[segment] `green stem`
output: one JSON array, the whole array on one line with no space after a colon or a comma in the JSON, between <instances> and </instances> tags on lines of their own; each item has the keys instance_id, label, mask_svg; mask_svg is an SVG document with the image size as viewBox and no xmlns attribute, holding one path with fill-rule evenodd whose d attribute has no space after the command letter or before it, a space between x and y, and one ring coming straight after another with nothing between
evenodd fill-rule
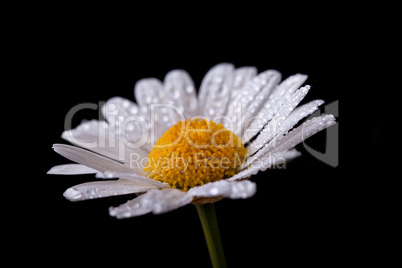
<instances>
[{"instance_id":1,"label":"green stem","mask_svg":"<svg viewBox=\"0 0 402 268\"><path fill-rule=\"evenodd\" d=\"M227 267L219 231L215 210L214 204L206 204L202 205L195 205L201 222L205 237L209 252L212 264L214 268L218 268Z\"/></svg>"}]
</instances>

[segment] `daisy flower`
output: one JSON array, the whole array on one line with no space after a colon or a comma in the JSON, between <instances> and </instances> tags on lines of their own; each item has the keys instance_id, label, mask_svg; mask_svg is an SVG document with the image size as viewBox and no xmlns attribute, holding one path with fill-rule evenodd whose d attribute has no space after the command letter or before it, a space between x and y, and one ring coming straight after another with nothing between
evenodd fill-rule
<instances>
[{"instance_id":1,"label":"daisy flower","mask_svg":"<svg viewBox=\"0 0 402 268\"><path fill-rule=\"evenodd\" d=\"M281 74L274 70L267 70L258 74L255 67L234 68L233 64L223 63L212 67L202 80L198 95L191 77L183 70L171 70L165 77L163 82L154 78L143 79L137 82L134 90L136 103L120 97L112 97L100 108L105 120L93 120L82 122L77 128L64 131L62 137L76 146L54 144L53 148L59 154L76 163L56 166L49 170L48 174L81 174L94 173L100 181L79 184L66 190L63 195L69 200L76 201L125 194L136 193L137 197L119 206L109 208L110 215L119 218L127 218L149 213L158 214L167 212L189 204L196 204L205 231L213 233L213 229L205 219L214 214L213 208L201 205L213 203L224 198L249 198L256 193L256 184L249 180L250 176L301 154L293 148L299 143L323 129L335 124L335 117L323 114L298 125L298 122L315 111L323 104L323 100L316 100L297 107L309 90L311 86L302 86L307 79L307 75L295 74L281 81ZM218 254L219 246L211 254Z\"/></svg>"}]
</instances>

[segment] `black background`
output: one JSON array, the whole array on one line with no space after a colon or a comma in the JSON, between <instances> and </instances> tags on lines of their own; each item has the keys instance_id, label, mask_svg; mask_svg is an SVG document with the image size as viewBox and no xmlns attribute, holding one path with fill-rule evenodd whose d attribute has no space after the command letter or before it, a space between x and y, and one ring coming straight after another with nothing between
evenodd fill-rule
<instances>
[{"instance_id":1,"label":"black background","mask_svg":"<svg viewBox=\"0 0 402 268\"><path fill-rule=\"evenodd\" d=\"M212 35L208 29L201 29L190 39L179 26L156 32L142 32L141 27L121 32L117 28L69 27L68 23L44 31L43 38L35 48L30 47L27 70L32 78L32 85L27 96L28 106L35 115L28 120L30 140L34 140L29 147L27 164L21 167L21 171L29 171L29 177L24 179L26 194L21 197L12 197L10 203L23 203L23 207L14 209L16 222L24 222L12 245L15 249L30 253L34 248L36 253L28 256L31 261L55 265L74 264L101 265L105 264L135 267L159 267L165 265L177 267L210 267L208 252L195 208L191 204L163 215L146 215L120 221L108 215L108 208L125 202L136 195L120 196L74 203L67 200L61 195L67 188L79 183L95 180L94 175L58 176L45 174L52 166L70 162L52 151L52 143L66 143L60 136L64 129L64 119L68 111L77 104L85 102L98 103L117 95L134 100L133 88L136 81L147 76L162 79L170 69L185 69L192 77L198 88L205 73L213 66L221 62L229 62L237 66L256 66L259 72L269 69L280 70L283 79L295 73L309 74L307 82L312 88L303 103L318 98L330 103L339 100L339 138L340 144L339 167L333 168L313 157L301 146L297 147L304 155L287 165L286 170L268 170L251 177L258 184L256 196L245 200L222 199L216 206L228 267L268 267L270 263L341 264L356 252L357 243L361 243L360 230L355 221L360 203L351 202L355 189L347 170L352 158L343 145L350 144L349 136L345 134L349 112L346 106L348 89L346 79L351 78L339 66L354 65L343 58L345 52L354 52L353 47L348 48L334 26L325 33L317 26L294 26L276 34L265 31L248 32L240 29L236 35L226 34L223 29ZM325 151L325 131L307 140L307 144L321 151ZM98 111L82 111L74 117L74 127L83 119L98 118ZM370 133L370 137L376 138L376 133Z\"/></svg>"}]
</instances>

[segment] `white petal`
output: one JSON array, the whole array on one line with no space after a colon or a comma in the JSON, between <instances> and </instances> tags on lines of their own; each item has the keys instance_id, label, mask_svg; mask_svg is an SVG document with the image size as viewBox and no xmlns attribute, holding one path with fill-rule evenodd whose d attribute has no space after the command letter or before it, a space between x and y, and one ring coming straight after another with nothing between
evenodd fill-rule
<instances>
[{"instance_id":1,"label":"white petal","mask_svg":"<svg viewBox=\"0 0 402 268\"><path fill-rule=\"evenodd\" d=\"M248 198L254 195L256 191L256 183L247 180L243 181L232 182L225 180L220 180L220 181L209 183L202 186L191 188L188 192L191 196L196 197L213 197L224 196L232 199L236 199L243 198L243 199Z\"/></svg>"},{"instance_id":2,"label":"white petal","mask_svg":"<svg viewBox=\"0 0 402 268\"><path fill-rule=\"evenodd\" d=\"M120 162L122 162L128 167L132 169L137 173L143 175L143 167L140 166L141 159L147 158L149 152L143 148L150 147L140 142L136 144L132 143L127 139L127 135L124 134L126 131L122 130L123 134L121 136L117 131L115 131L114 126L101 121L93 120L84 122L74 129L63 132L62 137L65 139L78 146L83 147L99 154ZM146 133L144 138L147 139Z\"/></svg>"},{"instance_id":3,"label":"white petal","mask_svg":"<svg viewBox=\"0 0 402 268\"><path fill-rule=\"evenodd\" d=\"M296 128L284 136L278 136L269 142L254 155L248 159L247 163L243 164L246 166L250 163L262 156L271 153L280 152L288 150L295 146L299 143L318 132L336 123L333 115L328 115L324 114L314 118L305 122L300 126Z\"/></svg>"},{"instance_id":4,"label":"white petal","mask_svg":"<svg viewBox=\"0 0 402 268\"><path fill-rule=\"evenodd\" d=\"M95 149L95 150L106 143L107 123L103 121L93 120L88 121L84 121L78 126L74 129L64 131L62 134L62 138L78 146L90 149Z\"/></svg>"},{"instance_id":5,"label":"white petal","mask_svg":"<svg viewBox=\"0 0 402 268\"><path fill-rule=\"evenodd\" d=\"M200 113L206 116L211 119L218 115L224 115L230 98L230 86L232 82L234 67L232 64L225 63L221 63L211 68L207 73L203 79L200 88L199 95L199 103Z\"/></svg>"},{"instance_id":6,"label":"white petal","mask_svg":"<svg viewBox=\"0 0 402 268\"><path fill-rule=\"evenodd\" d=\"M263 155L258 158L253 157L251 160L246 163L247 168L232 177L227 180L229 181L233 181L249 177L256 174L260 171L264 171L269 168L277 164L277 163L292 159L301 155L299 151L293 150L289 151L281 152L275 154L271 154L267 156Z\"/></svg>"},{"instance_id":7,"label":"white petal","mask_svg":"<svg viewBox=\"0 0 402 268\"><path fill-rule=\"evenodd\" d=\"M264 118L264 121L259 129L261 129L266 123L270 121L277 112L293 93L298 88L304 83L308 76L300 74L295 75L291 76L286 79L279 84L273 91L266 102L260 107L258 113L255 115L259 118ZM247 125L244 127L248 127Z\"/></svg>"},{"instance_id":8,"label":"white petal","mask_svg":"<svg viewBox=\"0 0 402 268\"><path fill-rule=\"evenodd\" d=\"M60 144L54 144L53 147L55 151L68 159L86 166L90 168L95 169L103 174L98 174L98 177L103 178L107 178L120 177L132 180L142 184L152 185L162 189L167 186L160 182L153 180L141 175L137 174L131 169L120 163L110 159L102 156L83 149L72 146ZM142 173L146 173L142 171Z\"/></svg>"},{"instance_id":9,"label":"white petal","mask_svg":"<svg viewBox=\"0 0 402 268\"><path fill-rule=\"evenodd\" d=\"M104 144L112 148L115 143L118 149L118 142L130 143L130 148L134 148L131 143L137 144L141 149L145 149L148 153L151 149L148 142L149 132L149 127L146 121L147 113L142 113L140 107L135 103L127 99L119 97L113 97L106 102L101 109L104 116L108 123L108 129L99 134L106 134L106 140ZM149 146L141 146L143 144Z\"/></svg>"},{"instance_id":10,"label":"white petal","mask_svg":"<svg viewBox=\"0 0 402 268\"><path fill-rule=\"evenodd\" d=\"M249 82L249 85L251 85L251 88L247 88L247 87L242 90L244 97L238 98L238 101L241 101L244 106L245 110L243 112L242 121L245 122L249 118L258 112L260 108L266 101L272 92L273 89L277 86L281 79L281 73L275 70L268 70L262 73L261 73ZM249 100L245 102L244 100Z\"/></svg>"},{"instance_id":11,"label":"white petal","mask_svg":"<svg viewBox=\"0 0 402 268\"><path fill-rule=\"evenodd\" d=\"M278 152L292 148L301 142L320 131L335 124L335 119L333 115L324 114L314 118L305 122L300 126L290 132L277 142L276 146L272 150L272 152Z\"/></svg>"},{"instance_id":12,"label":"white petal","mask_svg":"<svg viewBox=\"0 0 402 268\"><path fill-rule=\"evenodd\" d=\"M296 108L282 123L278 128L277 130L278 134L276 136L280 137L286 133L303 118L313 113L317 110L319 106L323 104L325 102L322 100L315 100Z\"/></svg>"},{"instance_id":13,"label":"white petal","mask_svg":"<svg viewBox=\"0 0 402 268\"><path fill-rule=\"evenodd\" d=\"M228 107L227 115L229 116L232 122L241 122L241 124L252 115L257 112L257 108L261 106L266 100L270 94L272 89L278 84L281 78L281 74L275 70L266 70L247 82L245 86L238 91L235 97L233 97ZM241 127L237 129L233 127L235 135L241 134ZM231 128L226 122L225 126Z\"/></svg>"},{"instance_id":14,"label":"white petal","mask_svg":"<svg viewBox=\"0 0 402 268\"><path fill-rule=\"evenodd\" d=\"M167 212L173 210L190 203L192 201L192 197L186 192L171 188L160 190L151 190L144 194L128 202L117 207L111 207L109 210L110 215L119 218L127 218L142 215L151 212L155 214L159 214Z\"/></svg>"},{"instance_id":15,"label":"white petal","mask_svg":"<svg viewBox=\"0 0 402 268\"><path fill-rule=\"evenodd\" d=\"M180 114L177 110L169 109L169 114L174 123L190 118L197 115L198 109L198 103L195 86L193 81L190 76L186 71L182 70L172 70L165 75L164 82L164 90L167 98L169 98L169 102L174 105L183 113L185 118L181 118Z\"/></svg>"},{"instance_id":16,"label":"white petal","mask_svg":"<svg viewBox=\"0 0 402 268\"><path fill-rule=\"evenodd\" d=\"M54 144L53 149L58 153L68 159L96 170L101 172L110 171L133 173L133 170L129 169L120 163L100 155L91 152L84 149L72 146L61 144Z\"/></svg>"},{"instance_id":17,"label":"white petal","mask_svg":"<svg viewBox=\"0 0 402 268\"><path fill-rule=\"evenodd\" d=\"M153 103L157 103L165 95L161 95L163 92L163 86L161 81L155 78L143 78L145 79L138 80L135 85L135 89L134 93L135 93L136 102L141 106L147 106Z\"/></svg>"},{"instance_id":18,"label":"white petal","mask_svg":"<svg viewBox=\"0 0 402 268\"><path fill-rule=\"evenodd\" d=\"M306 75L301 74L297 74L290 76L281 82L273 91L269 98L268 103L269 104L273 104L273 106L269 107L267 108L271 110L274 106L278 106L280 107L283 103L284 102L280 100L284 100L297 90L307 79L309 77Z\"/></svg>"},{"instance_id":19,"label":"white petal","mask_svg":"<svg viewBox=\"0 0 402 268\"><path fill-rule=\"evenodd\" d=\"M274 116L271 121L267 124L259 134L255 140L247 147L250 155L254 154L258 150L266 143L272 139L277 133L278 135L278 130L282 123L295 108L305 96L308 92L311 86L306 86L301 88L289 97L283 105ZM249 141L254 135L258 133L258 128L253 124L255 121L250 124L250 128L246 131L242 141L245 142Z\"/></svg>"},{"instance_id":20,"label":"white petal","mask_svg":"<svg viewBox=\"0 0 402 268\"><path fill-rule=\"evenodd\" d=\"M106 103L102 106L101 110L103 115L108 122L115 120L113 117L120 116L128 117L134 115L141 115L140 109L138 105L135 103L127 99L117 96L115 96L106 101Z\"/></svg>"},{"instance_id":21,"label":"white petal","mask_svg":"<svg viewBox=\"0 0 402 268\"><path fill-rule=\"evenodd\" d=\"M77 185L70 188L65 191L63 195L71 201L78 201L97 198L134 193L145 192L150 190L156 188L156 186L140 184L131 180L120 179L115 181L102 181L90 182Z\"/></svg>"},{"instance_id":22,"label":"white petal","mask_svg":"<svg viewBox=\"0 0 402 268\"><path fill-rule=\"evenodd\" d=\"M154 186L158 188L166 188L170 187L168 184L157 181L146 177L131 173L123 172L119 172L108 171L101 173L97 173L96 177L99 178L105 179L118 178L122 178L141 184L147 185Z\"/></svg>"},{"instance_id":23,"label":"white petal","mask_svg":"<svg viewBox=\"0 0 402 268\"><path fill-rule=\"evenodd\" d=\"M86 166L78 164L66 164L64 165L58 165L51 168L47 173L48 174L70 175L85 174L91 174L99 172Z\"/></svg>"},{"instance_id":24,"label":"white petal","mask_svg":"<svg viewBox=\"0 0 402 268\"><path fill-rule=\"evenodd\" d=\"M155 78L146 78L138 81L135 85L134 91L136 100L139 105L141 112L145 117L146 123L148 121L149 133L155 133L154 139L151 143L152 146L160 136L162 136L165 131L175 123L178 123L172 121L166 110L171 109L165 107L164 104L167 106L171 105L168 97L163 89L163 85L161 81Z\"/></svg>"},{"instance_id":25,"label":"white petal","mask_svg":"<svg viewBox=\"0 0 402 268\"><path fill-rule=\"evenodd\" d=\"M273 166L278 164L282 164L287 161L298 157L301 156L301 153L295 149L292 149L288 151L283 151L275 153L268 152L264 154L259 156L258 158L253 158L252 162L248 161L247 163L252 166L250 167L256 166L260 166L260 171L264 171L269 168Z\"/></svg>"},{"instance_id":26,"label":"white petal","mask_svg":"<svg viewBox=\"0 0 402 268\"><path fill-rule=\"evenodd\" d=\"M232 99L237 92L246 85L247 82L256 76L257 72L257 67L247 66L245 67L241 67L234 70L233 74L231 90L232 92Z\"/></svg>"},{"instance_id":27,"label":"white petal","mask_svg":"<svg viewBox=\"0 0 402 268\"><path fill-rule=\"evenodd\" d=\"M280 140L283 136L285 134L295 125L302 119L316 111L320 105L321 105L325 102L321 100L315 100L296 108L278 127L275 132L277 133L273 136L276 141ZM264 141L263 142L265 145L272 138L268 136L266 136ZM247 148L249 151L251 148L252 144L250 144Z\"/></svg>"},{"instance_id":28,"label":"white petal","mask_svg":"<svg viewBox=\"0 0 402 268\"><path fill-rule=\"evenodd\" d=\"M238 103L239 94L242 94L244 88L248 86L251 80L256 77L257 71L257 67L246 66L248 67L241 67L236 69L232 72L232 76L229 82L230 82L229 86L230 90L230 100L228 104L227 103L227 108L225 114L225 118L224 118L216 120L223 124L227 129L232 131L237 135L236 133L240 133L239 129L241 124L238 124L238 126L233 125L237 117L235 118L238 107ZM225 120L226 118L230 120Z\"/></svg>"},{"instance_id":29,"label":"white petal","mask_svg":"<svg viewBox=\"0 0 402 268\"><path fill-rule=\"evenodd\" d=\"M82 123L74 129L63 131L62 138L76 145L90 150L97 153L121 162L128 163L133 159L142 158L140 159L147 157L151 148L141 141L138 135L134 138L133 133L129 134L131 129L126 125L121 129L115 125L110 125L103 121L91 120ZM131 143L133 137L138 143ZM148 139L146 132L144 138ZM150 148L147 150L144 148Z\"/></svg>"}]
</instances>

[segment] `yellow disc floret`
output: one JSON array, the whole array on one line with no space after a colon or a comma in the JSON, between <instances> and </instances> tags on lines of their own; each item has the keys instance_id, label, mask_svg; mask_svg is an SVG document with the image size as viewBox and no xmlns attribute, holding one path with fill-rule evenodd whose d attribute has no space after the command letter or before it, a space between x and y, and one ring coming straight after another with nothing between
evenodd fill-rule
<instances>
[{"instance_id":1,"label":"yellow disc floret","mask_svg":"<svg viewBox=\"0 0 402 268\"><path fill-rule=\"evenodd\" d=\"M194 120L180 121L164 133L154 146L149 156L147 165L144 169L150 178L164 183L168 183L171 187L181 189L186 191L190 188L230 177L239 172L240 168L246 157L247 151L239 138L232 132L221 125L206 119L200 120L197 118Z\"/></svg>"}]
</instances>

